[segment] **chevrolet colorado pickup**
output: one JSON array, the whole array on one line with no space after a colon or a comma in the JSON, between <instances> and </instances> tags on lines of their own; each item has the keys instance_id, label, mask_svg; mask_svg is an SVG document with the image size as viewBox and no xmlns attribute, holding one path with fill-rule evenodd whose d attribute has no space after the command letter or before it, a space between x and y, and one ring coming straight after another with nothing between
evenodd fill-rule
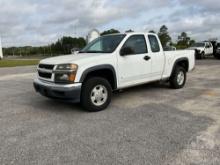
<instances>
[{"instance_id":1,"label":"chevrolet colorado pickup","mask_svg":"<svg viewBox=\"0 0 220 165\"><path fill-rule=\"evenodd\" d=\"M146 33L128 33L126 34L118 34L102 36L96 39L90 43L76 55L70 55L54 57L42 60L39 64L37 69L38 71L36 79L34 81L35 90L42 95L50 98L59 99L72 102L80 102L85 109L89 111L100 111L106 109L110 102L111 102L112 92L117 90L150 82L164 80L168 80L172 88L177 89L184 87L186 80L186 73L194 69L195 63L195 50L168 51L164 52L158 36L156 34Z\"/></svg>"}]
</instances>

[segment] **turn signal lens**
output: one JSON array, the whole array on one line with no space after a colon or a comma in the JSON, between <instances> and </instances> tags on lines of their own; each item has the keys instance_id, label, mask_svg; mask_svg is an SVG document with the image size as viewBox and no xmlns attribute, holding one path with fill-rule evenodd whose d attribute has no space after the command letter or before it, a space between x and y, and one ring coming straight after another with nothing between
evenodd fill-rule
<instances>
[{"instance_id":1,"label":"turn signal lens","mask_svg":"<svg viewBox=\"0 0 220 165\"><path fill-rule=\"evenodd\" d=\"M72 70L77 70L78 66L75 64L70 64L71 71Z\"/></svg>"},{"instance_id":2,"label":"turn signal lens","mask_svg":"<svg viewBox=\"0 0 220 165\"><path fill-rule=\"evenodd\" d=\"M71 73L69 76L69 81L74 82L75 80L75 75L76 77L75 73Z\"/></svg>"}]
</instances>

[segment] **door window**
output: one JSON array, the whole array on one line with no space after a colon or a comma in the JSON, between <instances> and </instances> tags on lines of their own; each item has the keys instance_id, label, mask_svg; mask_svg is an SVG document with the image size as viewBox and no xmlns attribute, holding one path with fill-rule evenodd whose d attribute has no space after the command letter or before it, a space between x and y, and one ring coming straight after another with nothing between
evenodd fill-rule
<instances>
[{"instance_id":1,"label":"door window","mask_svg":"<svg viewBox=\"0 0 220 165\"><path fill-rule=\"evenodd\" d=\"M147 53L148 52L147 49L146 41L144 35L134 35L130 37L129 37L123 46L121 50L125 49L129 50L128 49L130 50L126 52L130 52L126 54L128 55L143 54Z\"/></svg>"}]
</instances>

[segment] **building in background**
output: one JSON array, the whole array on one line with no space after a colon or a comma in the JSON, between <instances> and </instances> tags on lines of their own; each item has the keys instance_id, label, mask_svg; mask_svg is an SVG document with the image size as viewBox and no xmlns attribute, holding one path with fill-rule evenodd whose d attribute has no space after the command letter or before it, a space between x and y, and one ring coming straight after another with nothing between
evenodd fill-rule
<instances>
[{"instance_id":1,"label":"building in background","mask_svg":"<svg viewBox=\"0 0 220 165\"><path fill-rule=\"evenodd\" d=\"M97 29L93 29L88 33L87 38L87 43L89 43L100 36L100 34L98 30Z\"/></svg>"},{"instance_id":2,"label":"building in background","mask_svg":"<svg viewBox=\"0 0 220 165\"><path fill-rule=\"evenodd\" d=\"M3 59L3 55L2 48L1 37L0 39L0 60Z\"/></svg>"}]
</instances>

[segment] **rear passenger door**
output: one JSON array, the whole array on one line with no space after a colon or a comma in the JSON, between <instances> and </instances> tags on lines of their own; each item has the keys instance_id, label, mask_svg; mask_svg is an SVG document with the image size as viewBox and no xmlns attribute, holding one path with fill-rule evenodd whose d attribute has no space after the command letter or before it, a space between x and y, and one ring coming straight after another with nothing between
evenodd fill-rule
<instances>
[{"instance_id":1,"label":"rear passenger door","mask_svg":"<svg viewBox=\"0 0 220 165\"><path fill-rule=\"evenodd\" d=\"M165 58L162 46L161 45L159 39L156 35L150 34L149 33L148 37L150 48L150 53L149 51L152 60L150 61L152 62L151 69L151 73L152 71L151 75L153 80L159 80L161 77L163 73L164 68Z\"/></svg>"}]
</instances>

